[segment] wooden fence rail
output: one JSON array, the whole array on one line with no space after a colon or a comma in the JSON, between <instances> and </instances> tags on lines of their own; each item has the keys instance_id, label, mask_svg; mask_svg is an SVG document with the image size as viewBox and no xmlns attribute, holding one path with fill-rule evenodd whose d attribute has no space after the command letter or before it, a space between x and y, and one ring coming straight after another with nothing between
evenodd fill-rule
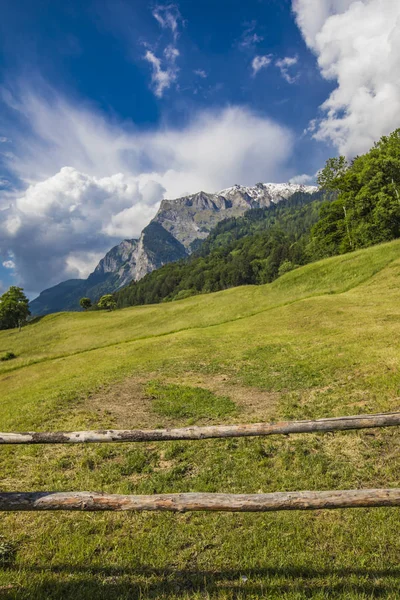
<instances>
[{"instance_id":1,"label":"wooden fence rail","mask_svg":"<svg viewBox=\"0 0 400 600\"><path fill-rule=\"evenodd\" d=\"M272 423L262 423L212 426L196 426L181 428L160 429L152 430L102 430L92 431L56 432L0 433L0 444L15 444L80 443L94 442L98 443L115 442L134 442L180 440L193 440L213 438L245 437L300 433L327 432L379 427L400 426L400 412L367 415L349 416L342 417Z\"/></svg>"},{"instance_id":2,"label":"wooden fence rail","mask_svg":"<svg viewBox=\"0 0 400 600\"><path fill-rule=\"evenodd\" d=\"M305 510L374 507L400 507L400 488L388 489L345 490L321 491L283 492L264 494L187 493L151 495L116 495L85 492L38 492L16 493L0 493L0 511L51 511L55 510L76 511L162 511L180 512L193 511L263 512L287 510Z\"/></svg>"},{"instance_id":3,"label":"wooden fence rail","mask_svg":"<svg viewBox=\"0 0 400 600\"><path fill-rule=\"evenodd\" d=\"M373 507L400 507L400 488L384 489L283 492L262 494L188 493L152 495L118 495L84 492L0 492L0 511L40 511L57 510L80 511L152 511L156 510L177 512L198 511L259 512L287 510L304 510ZM328 432L400 425L400 412L285 422L211 426L150 430L112 430L59 432L0 433L0 444L20 444L106 442L131 442L204 439L300 433Z\"/></svg>"}]
</instances>

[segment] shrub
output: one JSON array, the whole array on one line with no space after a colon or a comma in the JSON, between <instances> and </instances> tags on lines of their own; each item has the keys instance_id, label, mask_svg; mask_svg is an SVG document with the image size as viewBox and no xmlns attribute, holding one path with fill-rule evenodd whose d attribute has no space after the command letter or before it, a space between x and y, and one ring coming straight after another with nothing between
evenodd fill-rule
<instances>
[{"instance_id":1,"label":"shrub","mask_svg":"<svg viewBox=\"0 0 400 600\"><path fill-rule=\"evenodd\" d=\"M0 359L0 360L4 362L5 361L11 360L15 358L16 358L16 356L13 352L9 351L10 352L6 352Z\"/></svg>"},{"instance_id":2,"label":"shrub","mask_svg":"<svg viewBox=\"0 0 400 600\"><path fill-rule=\"evenodd\" d=\"M298 266L289 260L284 260L280 265L278 271L278 276L280 276L296 268Z\"/></svg>"},{"instance_id":3,"label":"shrub","mask_svg":"<svg viewBox=\"0 0 400 600\"><path fill-rule=\"evenodd\" d=\"M82 309L83 308L84 310L88 310L92 305L90 298L86 297L84 297L80 299L79 303Z\"/></svg>"}]
</instances>

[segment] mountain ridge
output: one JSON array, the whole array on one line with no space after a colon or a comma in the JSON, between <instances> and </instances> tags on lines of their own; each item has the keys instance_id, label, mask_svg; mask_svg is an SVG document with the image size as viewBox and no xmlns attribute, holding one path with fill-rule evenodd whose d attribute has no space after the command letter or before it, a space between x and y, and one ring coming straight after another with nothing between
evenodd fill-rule
<instances>
[{"instance_id":1,"label":"mountain ridge","mask_svg":"<svg viewBox=\"0 0 400 600\"><path fill-rule=\"evenodd\" d=\"M309 193L316 191L316 186L286 183L259 183L254 186L244 186L237 184L216 193L199 192L174 199L163 199L155 216L143 230L138 239L126 239L108 251L87 279L68 280L42 291L40 295L29 304L33 315L41 315L64 310L79 310L79 299L83 296L88 296L95 302L102 294L117 291L132 281L138 281L148 273L164 265L188 256L221 220L234 216L241 216L248 210L255 208L265 208L285 200L298 191ZM67 294L63 296L65 289Z\"/></svg>"}]
</instances>

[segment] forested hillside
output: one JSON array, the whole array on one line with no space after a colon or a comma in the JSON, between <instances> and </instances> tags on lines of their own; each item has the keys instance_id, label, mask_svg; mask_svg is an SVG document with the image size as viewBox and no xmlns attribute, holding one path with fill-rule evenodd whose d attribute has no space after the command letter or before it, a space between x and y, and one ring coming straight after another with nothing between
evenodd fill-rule
<instances>
[{"instance_id":1,"label":"forested hillside","mask_svg":"<svg viewBox=\"0 0 400 600\"><path fill-rule=\"evenodd\" d=\"M179 299L203 292L211 292L246 284L259 284L271 282L280 274L310 261L307 249L311 227L317 222L321 205L326 195L321 190L313 194L298 192L285 202L267 208L248 210L243 217L234 217L220 222L206 239L189 258L167 265L149 274L138 282L134 282L116 294L117 302L119 307L142 304L156 303L165 300Z\"/></svg>"},{"instance_id":2,"label":"forested hillside","mask_svg":"<svg viewBox=\"0 0 400 600\"><path fill-rule=\"evenodd\" d=\"M338 195L337 200L322 207L320 220L313 230L311 251L318 258L341 254L357 249L398 238L400 234L400 129L396 129L390 136L383 136L368 153L357 157L349 163L343 156L328 160L325 167L319 174L318 183L326 189L335 191Z\"/></svg>"}]
</instances>

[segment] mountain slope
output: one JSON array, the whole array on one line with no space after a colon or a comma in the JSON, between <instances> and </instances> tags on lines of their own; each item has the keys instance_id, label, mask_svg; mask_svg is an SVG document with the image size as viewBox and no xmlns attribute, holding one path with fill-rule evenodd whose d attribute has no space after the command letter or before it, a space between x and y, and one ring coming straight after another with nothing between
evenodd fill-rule
<instances>
[{"instance_id":1,"label":"mountain slope","mask_svg":"<svg viewBox=\"0 0 400 600\"><path fill-rule=\"evenodd\" d=\"M315 191L316 187L293 184L260 184L253 187L248 187L237 185L215 194L201 192L173 200L163 200L155 217L143 231L139 240L125 240L108 252L87 280L71 280L43 291L30 305L32 315L46 314L62 310L79 310L79 299L84 295L96 301L102 294L116 291L131 281L137 281L153 270L190 254L200 240L204 240L216 224L227 217L239 216L249 209L267 207L287 199L294 193L300 191L308 193ZM66 288L69 292L63 304L62 294Z\"/></svg>"},{"instance_id":2,"label":"mountain slope","mask_svg":"<svg viewBox=\"0 0 400 600\"><path fill-rule=\"evenodd\" d=\"M269 282L276 278L282 269L290 270L296 266L310 262L311 258L306 251L311 228L318 221L320 208L326 196L323 191L312 193L295 192L286 202L265 208L251 209L242 216L229 218L219 222L209 235L190 256L181 261L168 264L159 269L153 271L138 281L133 281L116 293L118 307L155 303L166 300L174 300L200 293L216 291L240 285L257 284Z\"/></svg>"},{"instance_id":3,"label":"mountain slope","mask_svg":"<svg viewBox=\"0 0 400 600\"><path fill-rule=\"evenodd\" d=\"M98 298L103 294L110 293L129 282L131 278L126 266L134 261L133 255L139 240L125 240L110 250L99 263L94 271L86 280L78 279L71 279L45 290L29 304L32 315L43 315L66 310L79 310L79 299L83 297Z\"/></svg>"}]
</instances>

